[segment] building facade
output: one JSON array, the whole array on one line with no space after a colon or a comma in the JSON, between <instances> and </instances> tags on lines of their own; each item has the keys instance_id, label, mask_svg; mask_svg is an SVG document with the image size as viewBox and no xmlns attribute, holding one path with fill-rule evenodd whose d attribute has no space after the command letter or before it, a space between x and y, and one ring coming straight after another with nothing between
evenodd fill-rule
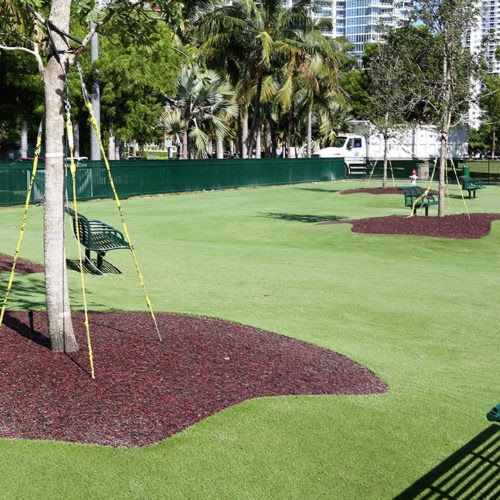
<instances>
[{"instance_id":1,"label":"building facade","mask_svg":"<svg viewBox=\"0 0 500 500\"><path fill-rule=\"evenodd\" d=\"M481 8L476 24L469 37L467 43L473 53L483 52L490 73L494 75L500 75L500 53L499 49L500 31L500 0L482 0L477 2Z\"/></svg>"},{"instance_id":2,"label":"building facade","mask_svg":"<svg viewBox=\"0 0 500 500\"><path fill-rule=\"evenodd\" d=\"M466 39L466 44L470 49L471 53L476 54L482 54L486 62L489 74L500 76L500 50L499 46L500 34L500 0L476 0L480 10L474 26L471 30ZM478 129L482 122L482 111L475 100L469 108L469 124L471 128ZM472 81L473 94L476 98L480 93L480 83L476 81Z\"/></svg>"},{"instance_id":3,"label":"building facade","mask_svg":"<svg viewBox=\"0 0 500 500\"><path fill-rule=\"evenodd\" d=\"M361 60L364 51L367 44L378 42L384 34L387 28L397 26L400 22L406 18L407 8L407 2L398 2L400 6L395 6L395 2L391 0L345 0L341 1L336 1L336 19L337 37L340 33L341 29L344 31L343 35L352 47L350 54Z\"/></svg>"},{"instance_id":4,"label":"building facade","mask_svg":"<svg viewBox=\"0 0 500 500\"><path fill-rule=\"evenodd\" d=\"M387 27L393 27L406 17L409 2L389 0L315 0L312 17L316 19L327 19L331 21L332 28L324 33L329 36L346 38L351 47L350 54L361 61L366 44L378 42ZM287 5L291 6L295 0L285 0Z\"/></svg>"}]
</instances>

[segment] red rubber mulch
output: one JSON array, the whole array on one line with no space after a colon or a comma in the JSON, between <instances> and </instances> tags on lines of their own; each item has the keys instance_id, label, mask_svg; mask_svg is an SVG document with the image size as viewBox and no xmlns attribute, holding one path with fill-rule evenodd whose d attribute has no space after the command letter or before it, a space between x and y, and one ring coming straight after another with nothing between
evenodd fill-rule
<instances>
[{"instance_id":1,"label":"red rubber mulch","mask_svg":"<svg viewBox=\"0 0 500 500\"><path fill-rule=\"evenodd\" d=\"M347 223L352 224L352 231L357 233L378 234L392 234L411 235L457 239L475 239L483 237L489 234L491 230L491 221L500 220L500 214L482 213L450 215L442 217L432 216L418 216L414 217L400 216L391 216L352 220L323 222L320 224L332 224ZM345 190L339 194L365 193L372 194L402 194L401 190L395 187L385 188L364 188ZM438 192L430 190L434 195Z\"/></svg>"},{"instance_id":2,"label":"red rubber mulch","mask_svg":"<svg viewBox=\"0 0 500 500\"><path fill-rule=\"evenodd\" d=\"M360 188L345 190L339 193L343 195L359 193L364 193L377 195L386 194L396 194L401 195L403 194L402 190L397 187L393 187L383 188L380 187L376 188ZM438 194L438 192L434 190L430 190L429 193L432 194Z\"/></svg>"},{"instance_id":3,"label":"red rubber mulch","mask_svg":"<svg viewBox=\"0 0 500 500\"><path fill-rule=\"evenodd\" d=\"M432 216L418 216L414 217L396 216L391 216L341 221L332 221L324 222L320 224L332 224L347 223L352 224L352 231L358 233L411 235L457 239L474 239L484 237L490 233L492 221L500 220L500 214L475 213L468 215L451 215L442 217Z\"/></svg>"},{"instance_id":4,"label":"red rubber mulch","mask_svg":"<svg viewBox=\"0 0 500 500\"><path fill-rule=\"evenodd\" d=\"M387 385L367 369L339 354L295 340L254 328L213 319L158 313L157 319L163 342L159 342L150 315L146 313L119 312L90 314L90 325L95 362L96 380L90 378L82 313L74 313L74 322L81 351L68 355L48 350L46 314L34 312L31 331L28 312L7 312L0 337L0 384L2 388L0 399L0 437L69 441L117 446L138 447L158 442L219 411L247 399L266 396L310 394L357 394L380 393L388 390Z\"/></svg>"},{"instance_id":5,"label":"red rubber mulch","mask_svg":"<svg viewBox=\"0 0 500 500\"><path fill-rule=\"evenodd\" d=\"M402 195L402 191L399 188L395 187L382 188L361 188L344 190L339 193L343 195L359 193L376 194L374 195L381 194L397 194Z\"/></svg>"},{"instance_id":6,"label":"red rubber mulch","mask_svg":"<svg viewBox=\"0 0 500 500\"><path fill-rule=\"evenodd\" d=\"M358 220L352 221L353 226L352 231L360 233L385 234L399 234L458 239L474 239L486 236L490 233L491 227L491 222L495 220L500 220L500 214L475 213L468 215L463 214L440 217L434 216L422 216L410 217L392 216Z\"/></svg>"},{"instance_id":7,"label":"red rubber mulch","mask_svg":"<svg viewBox=\"0 0 500 500\"><path fill-rule=\"evenodd\" d=\"M44 271L44 265L36 264L26 260L18 259L16 265L16 273L21 274L40 273ZM0 254L0 272L10 272L12 267L13 261L13 257L4 254Z\"/></svg>"}]
</instances>

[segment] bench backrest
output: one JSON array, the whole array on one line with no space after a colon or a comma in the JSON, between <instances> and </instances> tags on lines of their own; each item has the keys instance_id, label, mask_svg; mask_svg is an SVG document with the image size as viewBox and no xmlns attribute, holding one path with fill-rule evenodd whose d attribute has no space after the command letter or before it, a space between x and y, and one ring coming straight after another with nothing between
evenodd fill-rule
<instances>
[{"instance_id":1,"label":"bench backrest","mask_svg":"<svg viewBox=\"0 0 500 500\"><path fill-rule=\"evenodd\" d=\"M400 188L402 190L405 197L405 206L413 206L414 202L419 198L421 197L423 193L423 189L419 186L404 186Z\"/></svg>"},{"instance_id":2,"label":"bench backrest","mask_svg":"<svg viewBox=\"0 0 500 500\"><path fill-rule=\"evenodd\" d=\"M483 183L480 181L473 180L470 176L464 175L466 176L460 176L460 180L462 185L462 188L466 190L471 189L479 189L483 187L484 187Z\"/></svg>"},{"instance_id":3,"label":"bench backrest","mask_svg":"<svg viewBox=\"0 0 500 500\"><path fill-rule=\"evenodd\" d=\"M65 211L72 217L73 228L75 236L78 234L79 236L80 243L81 243L85 246L89 245L91 241L91 231L89 221L86 217L79 213L78 216L78 233L77 232L77 224L76 213L70 207L65 207Z\"/></svg>"}]
</instances>

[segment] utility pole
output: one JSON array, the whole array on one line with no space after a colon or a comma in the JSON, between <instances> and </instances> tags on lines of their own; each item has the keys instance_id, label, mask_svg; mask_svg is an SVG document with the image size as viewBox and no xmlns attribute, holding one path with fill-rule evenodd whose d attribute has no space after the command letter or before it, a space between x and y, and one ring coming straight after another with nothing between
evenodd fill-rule
<instances>
[{"instance_id":1,"label":"utility pole","mask_svg":"<svg viewBox=\"0 0 500 500\"><path fill-rule=\"evenodd\" d=\"M91 103L93 111L99 130L100 130L100 90L98 76L98 70L94 69L94 76L91 93ZM96 161L101 160L101 155L98 138L93 127L91 127L90 136L90 160ZM91 63L93 64L99 57L98 34L94 33L91 39L90 46ZM90 26L91 30L95 29L95 23L91 20Z\"/></svg>"}]
</instances>

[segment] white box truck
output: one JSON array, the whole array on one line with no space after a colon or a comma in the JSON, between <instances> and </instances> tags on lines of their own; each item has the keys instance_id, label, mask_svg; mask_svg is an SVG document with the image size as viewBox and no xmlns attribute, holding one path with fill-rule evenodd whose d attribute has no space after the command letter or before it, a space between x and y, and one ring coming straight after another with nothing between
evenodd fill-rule
<instances>
[{"instance_id":1,"label":"white box truck","mask_svg":"<svg viewBox=\"0 0 500 500\"><path fill-rule=\"evenodd\" d=\"M343 157L349 174L354 173L364 173L364 167L368 162L383 161L384 157L384 141L382 133L353 133L339 134L330 146L314 152L313 157ZM440 134L435 126L419 126L412 128L403 128L392 131L388 140L388 159L393 160L415 159L424 160L434 159L440 157ZM463 158L467 156L468 148L468 131L466 127L454 127L448 136L448 147L447 156L453 158Z\"/></svg>"}]
</instances>

